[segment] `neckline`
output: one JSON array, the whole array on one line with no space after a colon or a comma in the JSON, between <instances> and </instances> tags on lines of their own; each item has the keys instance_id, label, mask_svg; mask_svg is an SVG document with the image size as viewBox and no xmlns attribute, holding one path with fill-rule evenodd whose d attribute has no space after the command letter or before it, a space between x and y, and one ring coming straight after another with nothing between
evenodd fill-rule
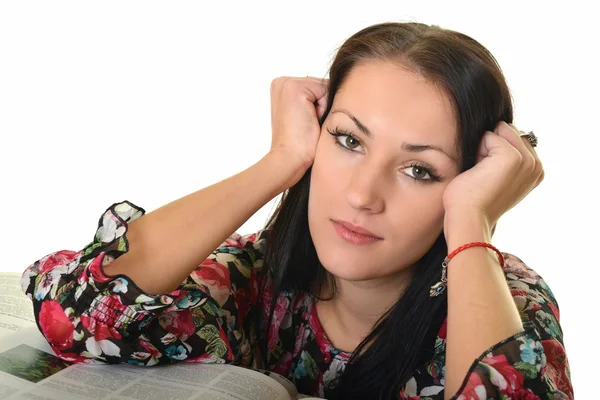
<instances>
[{"instance_id":1,"label":"neckline","mask_svg":"<svg viewBox=\"0 0 600 400\"><path fill-rule=\"evenodd\" d=\"M310 316L310 320L309 322L312 327L318 345L322 353L327 354L331 353L335 356L340 355L344 358L348 358L353 354L350 352L344 351L335 347L330 340L326 334L321 324L319 317L315 299L311 296L309 296L311 299L309 310Z\"/></svg>"},{"instance_id":2,"label":"neckline","mask_svg":"<svg viewBox=\"0 0 600 400\"><path fill-rule=\"evenodd\" d=\"M309 311L309 323L314 331L315 339L320 349L323 354L331 354L335 356L340 356L345 359L349 359L352 355L352 352L347 352L339 349L334 346L326 334L321 324L319 317L315 299L311 295L307 296L310 300ZM445 346L446 341L447 319L447 315L436 335L436 341L440 338Z\"/></svg>"}]
</instances>

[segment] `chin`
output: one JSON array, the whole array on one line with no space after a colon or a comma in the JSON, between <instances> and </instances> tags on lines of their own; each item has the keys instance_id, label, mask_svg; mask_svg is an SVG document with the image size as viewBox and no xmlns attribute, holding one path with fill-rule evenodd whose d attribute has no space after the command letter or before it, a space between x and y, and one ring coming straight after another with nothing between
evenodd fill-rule
<instances>
[{"instance_id":1,"label":"chin","mask_svg":"<svg viewBox=\"0 0 600 400\"><path fill-rule=\"evenodd\" d=\"M362 282L375 280L380 279L385 277L383 276L371 274L365 271L352 271L346 270L338 271L334 271L326 267L324 268L336 278L336 279L340 279L349 282Z\"/></svg>"},{"instance_id":2,"label":"chin","mask_svg":"<svg viewBox=\"0 0 600 400\"><path fill-rule=\"evenodd\" d=\"M346 243L337 236L331 223L327 221L326 226L319 226L319 229L311 229L311 234L317 255L321 263L328 272L338 278L350 281L363 281L382 277L382 269L377 267L378 262L372 258L377 255L378 251L373 251L372 245L362 246L358 246ZM309 227L314 228L310 219L309 220Z\"/></svg>"},{"instance_id":3,"label":"chin","mask_svg":"<svg viewBox=\"0 0 600 400\"><path fill-rule=\"evenodd\" d=\"M322 254L317 251L319 259L324 268L331 274L337 278L349 281L366 281L381 278L385 276L380 269L378 269L370 263L362 261L354 257L340 257L331 253L327 254ZM350 256L347 252L346 256Z\"/></svg>"}]
</instances>

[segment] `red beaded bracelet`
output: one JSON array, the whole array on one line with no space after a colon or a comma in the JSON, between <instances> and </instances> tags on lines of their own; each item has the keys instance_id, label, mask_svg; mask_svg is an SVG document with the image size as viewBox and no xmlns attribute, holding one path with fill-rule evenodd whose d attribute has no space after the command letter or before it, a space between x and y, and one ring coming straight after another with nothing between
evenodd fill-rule
<instances>
[{"instance_id":1,"label":"red beaded bracelet","mask_svg":"<svg viewBox=\"0 0 600 400\"><path fill-rule=\"evenodd\" d=\"M441 280L431 287L430 292L430 297L435 297L442 293L445 289L447 285L447 267L450 260L458 253L463 250L471 247L480 246L486 247L491 249L495 251L498 255L501 267L504 267L504 258L501 252L497 248L492 245L488 243L482 242L472 242L459 247L447 256L442 263L442 276Z\"/></svg>"}]
</instances>

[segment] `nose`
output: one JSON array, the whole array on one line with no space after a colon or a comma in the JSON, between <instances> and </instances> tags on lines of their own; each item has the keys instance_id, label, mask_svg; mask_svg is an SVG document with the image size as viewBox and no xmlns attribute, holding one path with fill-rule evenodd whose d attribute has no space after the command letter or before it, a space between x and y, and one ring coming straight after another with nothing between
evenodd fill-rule
<instances>
[{"instance_id":1,"label":"nose","mask_svg":"<svg viewBox=\"0 0 600 400\"><path fill-rule=\"evenodd\" d=\"M350 179L347 190L347 200L352 207L358 210L366 210L372 213L381 213L384 209L384 203L383 194L385 189L385 185L381 171L375 168L363 165L355 168Z\"/></svg>"}]
</instances>

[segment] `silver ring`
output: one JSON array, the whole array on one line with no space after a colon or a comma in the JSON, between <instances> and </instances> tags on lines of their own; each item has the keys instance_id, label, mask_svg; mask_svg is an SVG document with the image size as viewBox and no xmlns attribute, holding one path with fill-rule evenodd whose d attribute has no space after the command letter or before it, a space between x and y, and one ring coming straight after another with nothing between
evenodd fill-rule
<instances>
[{"instance_id":1,"label":"silver ring","mask_svg":"<svg viewBox=\"0 0 600 400\"><path fill-rule=\"evenodd\" d=\"M525 137L530 143L532 147L536 147L538 144L538 137L533 133L535 132L531 131L527 133L524 133L524 132L520 134L521 137Z\"/></svg>"}]
</instances>

